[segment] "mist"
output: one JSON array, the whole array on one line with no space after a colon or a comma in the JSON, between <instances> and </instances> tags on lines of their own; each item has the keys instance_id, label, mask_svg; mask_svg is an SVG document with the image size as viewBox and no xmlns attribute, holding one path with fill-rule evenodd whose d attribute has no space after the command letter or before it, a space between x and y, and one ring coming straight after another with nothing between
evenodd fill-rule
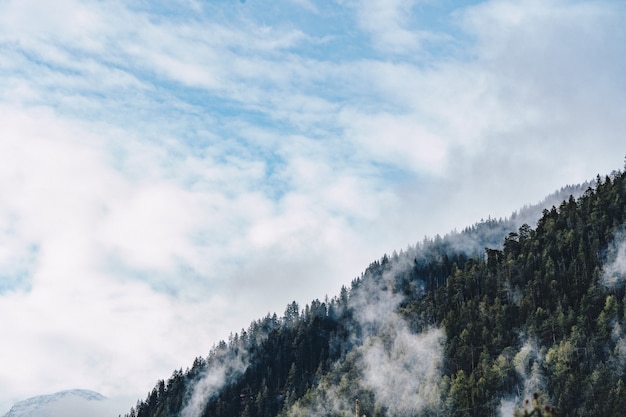
<instances>
[{"instance_id":1,"label":"mist","mask_svg":"<svg viewBox=\"0 0 626 417\"><path fill-rule=\"evenodd\" d=\"M395 291L396 276L403 273L413 266L409 256L395 258L380 277L365 276L362 284L350 298L360 328L364 329L357 364L363 375L361 383L363 387L372 391L378 404L394 415L415 415L427 409L434 409L439 405L440 397L439 387L441 380L441 369L445 336L441 329L433 327L421 333L415 333L411 331L407 322L397 311L403 297Z\"/></svg>"},{"instance_id":2,"label":"mist","mask_svg":"<svg viewBox=\"0 0 626 417\"><path fill-rule=\"evenodd\" d=\"M191 384L190 393L180 414L181 417L200 417L204 411L207 403L216 394L227 384L243 374L249 365L249 358L245 349L240 349L233 345L229 346L223 344L218 347L213 349L207 362L201 359L196 359L195 367L200 370L196 381Z\"/></svg>"},{"instance_id":3,"label":"mist","mask_svg":"<svg viewBox=\"0 0 626 417\"><path fill-rule=\"evenodd\" d=\"M509 396L501 399L499 413L501 417L512 417L514 414L514 410L524 407L526 400L530 400L535 392L545 392L546 386L542 369L545 359L545 355L538 347L538 343L530 338L525 337L526 340L514 357L513 364L517 374L521 381L517 388L517 392L513 393Z\"/></svg>"},{"instance_id":4,"label":"mist","mask_svg":"<svg viewBox=\"0 0 626 417\"><path fill-rule=\"evenodd\" d=\"M623 286L626 279L626 230L622 229L616 232L612 242L608 246L606 250L605 261L602 270L602 283L609 288L614 288Z\"/></svg>"},{"instance_id":5,"label":"mist","mask_svg":"<svg viewBox=\"0 0 626 417\"><path fill-rule=\"evenodd\" d=\"M312 401L298 401L287 410L288 417L294 417L353 414L356 400L359 392L373 397L361 401L360 415L374 414L374 410L367 409L368 405L385 410L392 415L403 416L415 415L425 411L437 411L440 406L440 387L442 375L443 347L446 337L441 329L429 326L422 332L414 333L405 319L397 311L404 298L395 288L396 275L404 273L413 265L411 256L405 251L402 256L397 255L388 260L381 275L371 268L352 286L348 304L354 318L350 333L349 345L353 346L325 377L315 387Z\"/></svg>"}]
</instances>

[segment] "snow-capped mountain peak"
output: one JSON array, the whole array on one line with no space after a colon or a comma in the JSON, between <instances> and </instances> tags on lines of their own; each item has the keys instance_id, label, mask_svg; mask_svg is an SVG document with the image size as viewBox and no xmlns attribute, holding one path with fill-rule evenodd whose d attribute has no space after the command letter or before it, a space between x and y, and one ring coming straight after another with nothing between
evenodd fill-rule
<instances>
[{"instance_id":1,"label":"snow-capped mountain peak","mask_svg":"<svg viewBox=\"0 0 626 417\"><path fill-rule=\"evenodd\" d=\"M106 397L96 392L82 389L75 389L57 392L53 394L36 396L16 403L13 406L4 417L77 417L91 416L93 417L110 416L111 411Z\"/></svg>"}]
</instances>

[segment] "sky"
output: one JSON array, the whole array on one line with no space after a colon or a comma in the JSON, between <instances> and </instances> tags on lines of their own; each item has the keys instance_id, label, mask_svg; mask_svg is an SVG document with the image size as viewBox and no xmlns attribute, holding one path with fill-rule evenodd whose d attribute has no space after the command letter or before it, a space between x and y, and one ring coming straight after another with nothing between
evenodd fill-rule
<instances>
[{"instance_id":1,"label":"sky","mask_svg":"<svg viewBox=\"0 0 626 417\"><path fill-rule=\"evenodd\" d=\"M283 314L286 304L333 296L375 260L432 236L459 230L486 217L504 217L527 204L534 204L564 185L580 183L622 168L626 151L626 5L620 1L546 0L486 1L416 0L175 0L167 1L0 0L0 335L0 416L18 400L71 388L91 389L112 398L143 399L156 383L208 353L212 345L269 313Z\"/></svg>"}]
</instances>

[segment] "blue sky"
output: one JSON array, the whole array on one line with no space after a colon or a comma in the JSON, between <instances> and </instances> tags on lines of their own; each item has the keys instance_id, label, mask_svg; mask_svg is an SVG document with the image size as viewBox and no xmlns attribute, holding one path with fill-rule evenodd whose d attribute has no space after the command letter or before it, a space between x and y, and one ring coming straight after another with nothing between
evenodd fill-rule
<instances>
[{"instance_id":1,"label":"blue sky","mask_svg":"<svg viewBox=\"0 0 626 417\"><path fill-rule=\"evenodd\" d=\"M623 167L626 124L626 10L619 1L555 1L285 0L172 1L158 5L148 1L8 0L0 2L0 323L4 341L0 346L0 387L0 415L16 400L64 389L86 388L111 396L143 397L156 381L207 353L212 344L269 312L282 313L287 303L334 295L375 259L428 237L462 228L488 216L503 217L567 184L581 182Z\"/></svg>"}]
</instances>

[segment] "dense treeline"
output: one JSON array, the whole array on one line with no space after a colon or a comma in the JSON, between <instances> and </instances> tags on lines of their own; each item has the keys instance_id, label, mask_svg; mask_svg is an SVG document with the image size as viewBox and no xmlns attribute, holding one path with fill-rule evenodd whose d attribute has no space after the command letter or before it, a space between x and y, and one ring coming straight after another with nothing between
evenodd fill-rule
<instances>
[{"instance_id":1,"label":"dense treeline","mask_svg":"<svg viewBox=\"0 0 626 417\"><path fill-rule=\"evenodd\" d=\"M499 413L505 400L517 398L518 403L537 388L563 416L621 416L626 406L626 334L624 330L626 309L623 273L607 268L616 256L626 215L626 175L617 171L610 176L601 177L578 198L566 198L560 205L544 210L534 229L525 223L512 230L513 220L487 220L460 232L430 240L372 263L363 275L333 299L317 300L301 309L295 302L288 305L283 317L269 315L214 347L206 358L197 358L190 369L177 371L166 381L159 381L147 398L130 411L129 417L253 417L306 415L315 403L336 401L340 397L348 404L358 397L367 415L377 417L393 414L376 391L360 382L359 351L373 333L389 331L367 326L358 318L363 296L374 304L378 298L372 290L393 292L401 300L394 308L415 335L433 328L444 329L443 358L437 383L438 402L401 412L407 415L491 416ZM349 413L335 408L334 412L316 410L315 414L332 415Z\"/></svg>"}]
</instances>

